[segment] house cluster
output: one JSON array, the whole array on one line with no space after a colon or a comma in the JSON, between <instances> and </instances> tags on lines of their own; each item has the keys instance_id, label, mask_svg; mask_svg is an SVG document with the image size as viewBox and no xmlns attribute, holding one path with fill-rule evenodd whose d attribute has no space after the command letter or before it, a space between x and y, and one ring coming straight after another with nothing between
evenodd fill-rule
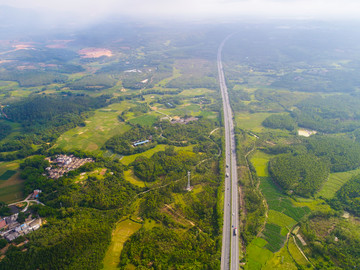
<instances>
[{"instance_id":1,"label":"house cluster","mask_svg":"<svg viewBox=\"0 0 360 270\"><path fill-rule=\"evenodd\" d=\"M17 221L18 215L18 213L2 219L0 219L0 231L1 229L0 235L4 238L10 242L20 236L25 235L40 228L40 227L42 223L41 218L31 219L27 220L25 223L21 224Z\"/></svg>"},{"instance_id":2,"label":"house cluster","mask_svg":"<svg viewBox=\"0 0 360 270\"><path fill-rule=\"evenodd\" d=\"M57 179L61 177L66 173L74 170L89 162L94 162L94 160L90 158L81 159L81 158L76 157L73 155L68 156L66 155L57 155L55 159L52 162L51 158L47 158L51 165L45 169L48 171L48 176L53 179Z\"/></svg>"}]
</instances>

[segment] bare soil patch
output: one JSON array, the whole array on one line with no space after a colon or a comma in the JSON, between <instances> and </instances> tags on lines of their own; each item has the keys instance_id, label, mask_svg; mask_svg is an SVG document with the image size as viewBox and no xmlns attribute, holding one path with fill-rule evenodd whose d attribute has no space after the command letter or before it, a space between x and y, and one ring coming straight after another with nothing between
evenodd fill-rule
<instances>
[{"instance_id":1,"label":"bare soil patch","mask_svg":"<svg viewBox=\"0 0 360 270\"><path fill-rule=\"evenodd\" d=\"M110 57L113 55L111 51L107 49L103 48L84 48L77 52L81 55L82 58L98 58L104 56Z\"/></svg>"}]
</instances>

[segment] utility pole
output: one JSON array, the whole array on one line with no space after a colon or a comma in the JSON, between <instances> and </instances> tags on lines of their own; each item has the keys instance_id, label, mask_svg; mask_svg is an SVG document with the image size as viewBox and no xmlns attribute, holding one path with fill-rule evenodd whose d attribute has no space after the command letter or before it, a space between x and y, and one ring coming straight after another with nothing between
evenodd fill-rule
<instances>
[{"instance_id":1,"label":"utility pole","mask_svg":"<svg viewBox=\"0 0 360 270\"><path fill-rule=\"evenodd\" d=\"M190 177L191 175L189 170L188 173L188 182L186 190L189 191L191 191L192 187L191 189L190 181Z\"/></svg>"}]
</instances>

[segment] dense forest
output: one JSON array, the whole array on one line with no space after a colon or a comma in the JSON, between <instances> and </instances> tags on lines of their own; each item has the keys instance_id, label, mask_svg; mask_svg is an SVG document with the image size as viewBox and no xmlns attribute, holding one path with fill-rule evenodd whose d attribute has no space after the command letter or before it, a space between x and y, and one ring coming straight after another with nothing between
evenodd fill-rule
<instances>
[{"instance_id":1,"label":"dense forest","mask_svg":"<svg viewBox=\"0 0 360 270\"><path fill-rule=\"evenodd\" d=\"M147 158L142 156L138 157L131 165L134 166L134 174L142 180L148 182L155 181L159 176L163 176L173 174L177 174L184 173L193 166L194 166L197 159L195 154L190 152L180 151L182 152L175 152L174 147L170 146L165 149L165 151L160 151L154 154L151 158Z\"/></svg>"},{"instance_id":2,"label":"dense forest","mask_svg":"<svg viewBox=\"0 0 360 270\"><path fill-rule=\"evenodd\" d=\"M54 83L63 83L68 79L65 75L57 73L52 72L34 71L20 71L15 70L11 71L6 71L0 72L0 80L10 81L14 81L18 82L20 86L27 87L46 85Z\"/></svg>"},{"instance_id":3,"label":"dense forest","mask_svg":"<svg viewBox=\"0 0 360 270\"><path fill-rule=\"evenodd\" d=\"M346 171L354 169L360 166L360 145L352 140L342 137L315 136L313 136L309 138L308 137L306 146L311 154L312 153L322 159L331 164L330 168L332 172Z\"/></svg>"},{"instance_id":4,"label":"dense forest","mask_svg":"<svg viewBox=\"0 0 360 270\"><path fill-rule=\"evenodd\" d=\"M125 269L127 265L132 264L138 269L151 267L154 269L217 269L220 267L220 262L217 257L217 251L216 242L210 238L203 232L196 229L187 231L182 233L177 233L164 227L156 227L149 231L140 230L130 238L132 239L125 244L121 257L120 267Z\"/></svg>"},{"instance_id":5,"label":"dense forest","mask_svg":"<svg viewBox=\"0 0 360 270\"><path fill-rule=\"evenodd\" d=\"M10 125L4 122L0 122L0 141L6 137L6 136L10 134L12 129Z\"/></svg>"},{"instance_id":6,"label":"dense forest","mask_svg":"<svg viewBox=\"0 0 360 270\"><path fill-rule=\"evenodd\" d=\"M266 118L262 123L263 126L271 128L284 129L291 131L293 131L296 127L296 123L293 118L288 115L275 115L275 114Z\"/></svg>"},{"instance_id":7,"label":"dense forest","mask_svg":"<svg viewBox=\"0 0 360 270\"><path fill-rule=\"evenodd\" d=\"M330 202L333 207L338 210L343 209L350 212L356 216L360 216L360 203L359 205L360 197L360 175L356 175L358 176L355 176L345 184L341 187L341 189L336 192L336 196Z\"/></svg>"},{"instance_id":8,"label":"dense forest","mask_svg":"<svg viewBox=\"0 0 360 270\"><path fill-rule=\"evenodd\" d=\"M269 164L269 170L274 180L283 188L291 194L293 192L296 194L307 197L312 196L318 190L329 175L329 168L327 164L312 154L295 155L289 154L283 154L285 155L278 156L272 159Z\"/></svg>"},{"instance_id":9,"label":"dense forest","mask_svg":"<svg viewBox=\"0 0 360 270\"><path fill-rule=\"evenodd\" d=\"M112 150L113 152L125 155L131 155L131 154L143 152L147 150L156 146L157 142L156 138L157 138L158 131L152 127L149 127L137 125L137 126L126 132L120 135L116 135L111 138L105 143L104 148L107 149ZM148 140L147 141L149 142L142 144L138 146L134 146L134 143Z\"/></svg>"},{"instance_id":10,"label":"dense forest","mask_svg":"<svg viewBox=\"0 0 360 270\"><path fill-rule=\"evenodd\" d=\"M331 133L350 132L360 127L359 117L360 113L360 97L356 94L349 95L342 94L326 97L317 96L309 98L295 105L299 110L294 110L292 114L299 126L308 128L327 133Z\"/></svg>"},{"instance_id":11,"label":"dense forest","mask_svg":"<svg viewBox=\"0 0 360 270\"><path fill-rule=\"evenodd\" d=\"M85 112L105 106L108 96L102 96L95 98L84 95L67 95L63 96L53 95L38 95L33 97L9 104L4 110L8 118L8 120L20 123L27 135L34 134L37 136L37 140L42 140L46 142L52 141L65 131L78 125L84 125Z\"/></svg>"}]
</instances>

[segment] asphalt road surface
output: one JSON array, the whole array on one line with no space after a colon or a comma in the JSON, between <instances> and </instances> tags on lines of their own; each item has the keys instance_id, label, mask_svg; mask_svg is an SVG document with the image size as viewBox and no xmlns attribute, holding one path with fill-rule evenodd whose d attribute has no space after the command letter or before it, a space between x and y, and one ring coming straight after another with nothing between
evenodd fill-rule
<instances>
[{"instance_id":1,"label":"asphalt road surface","mask_svg":"<svg viewBox=\"0 0 360 270\"><path fill-rule=\"evenodd\" d=\"M236 152L235 135L233 121L233 117L230 105L228 93L223 68L221 55L224 44L230 36L228 36L223 40L218 49L217 59L218 73L221 92L223 103L224 122L225 132L225 152L226 158L225 181L224 210L223 232L222 243L221 268L223 270L239 270L239 223L238 219L239 215L238 202L238 188L237 171Z\"/></svg>"}]
</instances>

